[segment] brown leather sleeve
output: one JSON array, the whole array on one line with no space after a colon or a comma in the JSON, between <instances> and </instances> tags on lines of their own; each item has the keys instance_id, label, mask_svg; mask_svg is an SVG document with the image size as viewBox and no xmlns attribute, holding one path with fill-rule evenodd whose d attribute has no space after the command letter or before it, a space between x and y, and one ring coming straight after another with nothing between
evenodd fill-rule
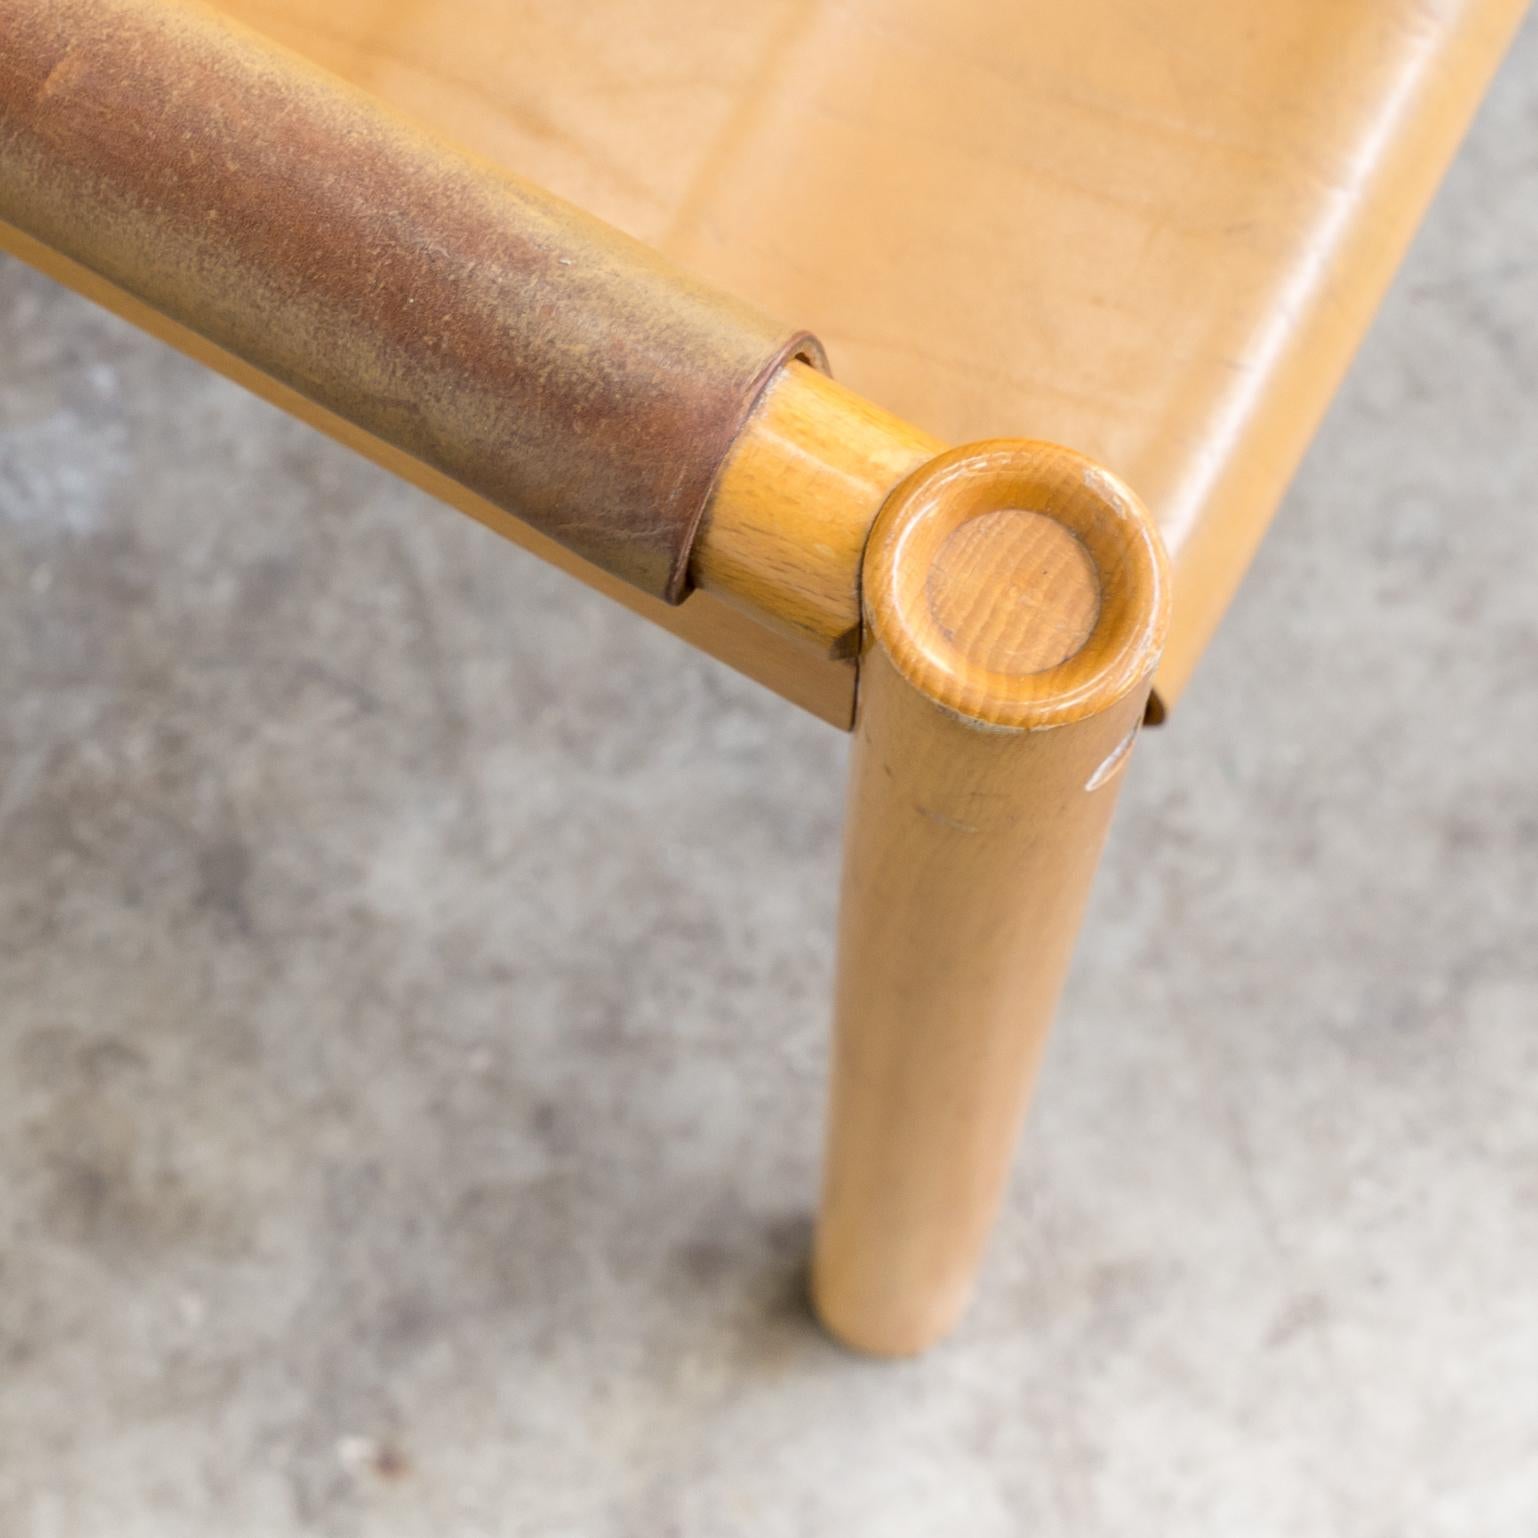
<instances>
[{"instance_id":1,"label":"brown leather sleeve","mask_svg":"<svg viewBox=\"0 0 1538 1538\"><path fill-rule=\"evenodd\" d=\"M434 140L347 85L207 10L175 0L6 0L0 51L0 215L314 400L442 471L644 592L676 602L686 593L690 543L732 442L769 377L792 354L825 367L819 344L692 280L646 248L553 197Z\"/></svg>"}]
</instances>

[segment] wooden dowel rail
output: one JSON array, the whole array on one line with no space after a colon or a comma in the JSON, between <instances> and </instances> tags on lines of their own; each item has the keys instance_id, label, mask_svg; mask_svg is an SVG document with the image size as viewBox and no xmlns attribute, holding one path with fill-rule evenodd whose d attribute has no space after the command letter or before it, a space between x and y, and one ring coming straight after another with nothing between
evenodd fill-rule
<instances>
[{"instance_id":1,"label":"wooden dowel rail","mask_svg":"<svg viewBox=\"0 0 1538 1538\"><path fill-rule=\"evenodd\" d=\"M0 246L99 301L844 729L852 719L861 548L883 497L943 444L836 384L790 351L820 357L802 333L782 332L583 214L418 132L370 98L193 0L8 0L0 72ZM703 507L669 529L631 520L704 437L711 452L684 469Z\"/></svg>"},{"instance_id":2,"label":"wooden dowel rail","mask_svg":"<svg viewBox=\"0 0 1538 1538\"><path fill-rule=\"evenodd\" d=\"M792 571L733 590L731 577L753 567L734 547L760 544L762 525L773 517L773 476L755 472L739 483L732 473L739 453L762 469L779 435L770 429L768 446L757 444L762 408L751 417L726 466L694 548L695 565L718 554L722 570L696 571L696 588L681 605L666 604L585 560L440 471L323 407L11 224L0 222L0 249L353 450L679 639L715 658L840 730L849 730L853 716L857 661L842 648L851 615L858 615L858 552L876 509L900 473L886 469L881 452L871 458L872 482L861 491L840 477L833 482L844 490L815 521L826 532L830 521L849 520L836 547L831 541L809 555L799 577ZM825 377L793 361L772 386L765 407L778 398L791 417L819 418L822 399L857 399ZM799 509L786 507L787 525L798 522ZM739 521L736 487L741 485L743 502Z\"/></svg>"},{"instance_id":3,"label":"wooden dowel rail","mask_svg":"<svg viewBox=\"0 0 1538 1538\"><path fill-rule=\"evenodd\" d=\"M648 248L537 187L444 145L385 110L378 101L199 5L162 0L7 0L0 57L0 198L10 221L326 408L427 463L642 591L674 603L686 595L690 546L725 457L760 395L789 356L823 362L817 341L693 280Z\"/></svg>"}]
</instances>

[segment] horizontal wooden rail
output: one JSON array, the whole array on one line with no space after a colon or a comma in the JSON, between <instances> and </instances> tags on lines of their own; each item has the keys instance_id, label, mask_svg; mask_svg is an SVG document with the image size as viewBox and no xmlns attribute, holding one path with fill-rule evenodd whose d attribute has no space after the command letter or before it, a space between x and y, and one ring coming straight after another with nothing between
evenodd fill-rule
<instances>
[{"instance_id":1,"label":"horizontal wooden rail","mask_svg":"<svg viewBox=\"0 0 1538 1538\"><path fill-rule=\"evenodd\" d=\"M271 400L836 725L852 721L861 549L886 493L944 445L824 377L814 343L765 323L577 211L424 135L368 97L200 4L171 0L13 0L0 76L0 246ZM676 471L705 503L663 539L620 501L643 502Z\"/></svg>"},{"instance_id":2,"label":"horizontal wooden rail","mask_svg":"<svg viewBox=\"0 0 1538 1538\"><path fill-rule=\"evenodd\" d=\"M357 90L202 7L169 0L7 0L0 60L0 198L11 221L323 406L429 464L640 590L675 603L686 594L690 547L726 455L759 396L790 355L823 362L816 340L695 281L654 252L535 186L438 143Z\"/></svg>"}]
</instances>

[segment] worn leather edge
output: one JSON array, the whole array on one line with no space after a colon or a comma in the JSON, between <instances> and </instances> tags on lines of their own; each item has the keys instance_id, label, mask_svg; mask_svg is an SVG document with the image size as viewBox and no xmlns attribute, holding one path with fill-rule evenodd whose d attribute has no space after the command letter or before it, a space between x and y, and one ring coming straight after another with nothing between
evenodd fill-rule
<instances>
[{"instance_id":1,"label":"worn leather edge","mask_svg":"<svg viewBox=\"0 0 1538 1538\"><path fill-rule=\"evenodd\" d=\"M732 447L757 410L770 386L781 370L791 361L801 361L825 374L832 374L824 346L814 334L803 330L792 334L766 361L744 394L743 407L730 441L718 458L708 486L688 529L678 562L670 576L664 596L668 603L682 602L692 587L691 562L695 543L717 490Z\"/></svg>"},{"instance_id":2,"label":"worn leather edge","mask_svg":"<svg viewBox=\"0 0 1538 1538\"><path fill-rule=\"evenodd\" d=\"M687 593L689 551L726 457L769 379L792 352L824 367L820 346L674 268L656 253L556 198L437 140L354 88L205 7L185 0L7 0L5 45L0 50L0 217L317 403L427 464L642 592L675 604Z\"/></svg>"}]
</instances>

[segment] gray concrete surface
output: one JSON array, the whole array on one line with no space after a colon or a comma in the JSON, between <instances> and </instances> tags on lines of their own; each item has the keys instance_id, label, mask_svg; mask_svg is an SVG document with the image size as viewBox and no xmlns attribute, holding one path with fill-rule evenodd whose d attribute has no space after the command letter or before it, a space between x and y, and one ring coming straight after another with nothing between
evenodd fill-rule
<instances>
[{"instance_id":1,"label":"gray concrete surface","mask_svg":"<svg viewBox=\"0 0 1538 1538\"><path fill-rule=\"evenodd\" d=\"M798 1301L816 1163L843 742L13 263L0 272L0 1534L30 1538L331 1535L840 1535L1531 1538L1538 1525L1538 28L1528 26L1242 596L1173 727L1142 746L979 1305L961 1336L921 1363L871 1366L823 1342Z\"/></svg>"}]
</instances>

